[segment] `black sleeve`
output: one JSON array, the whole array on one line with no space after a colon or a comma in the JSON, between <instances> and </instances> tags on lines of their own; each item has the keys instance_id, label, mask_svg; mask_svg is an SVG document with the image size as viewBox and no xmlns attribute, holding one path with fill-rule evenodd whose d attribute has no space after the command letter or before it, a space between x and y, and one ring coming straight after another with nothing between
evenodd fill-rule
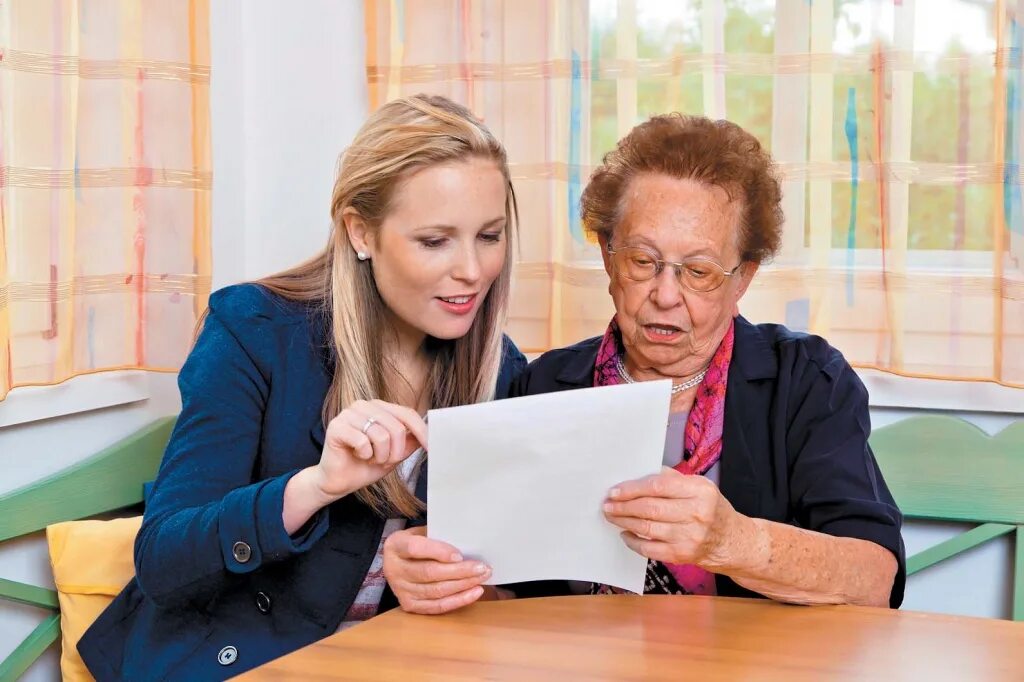
<instances>
[{"instance_id":1,"label":"black sleeve","mask_svg":"<svg viewBox=\"0 0 1024 682\"><path fill-rule=\"evenodd\" d=\"M890 607L897 608L902 602L906 576L905 552L901 535L902 516L885 482L869 445L870 425L867 390L839 352L829 348L831 355L825 363L812 362L805 357L794 368L794 395L799 397L792 401L787 439L790 471L790 504L798 526L835 536L857 538L873 542L891 551L899 563L890 597Z\"/></svg>"}]
</instances>

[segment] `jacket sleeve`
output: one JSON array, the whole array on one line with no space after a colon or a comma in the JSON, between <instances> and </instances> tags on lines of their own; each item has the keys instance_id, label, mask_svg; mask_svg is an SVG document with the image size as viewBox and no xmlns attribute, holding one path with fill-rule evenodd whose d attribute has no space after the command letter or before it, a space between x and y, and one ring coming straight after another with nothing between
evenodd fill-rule
<instances>
[{"instance_id":1,"label":"jacket sleeve","mask_svg":"<svg viewBox=\"0 0 1024 682\"><path fill-rule=\"evenodd\" d=\"M136 574L142 591L160 606L204 605L236 575L254 571L267 562L277 561L309 549L327 530L327 510L321 510L293 537L286 532L282 521L283 497L286 484L295 471L265 480L254 481L270 382L228 325L245 324L230 313L221 316L211 303L210 311L194 348L179 375L182 409L164 456L135 545Z\"/></svg>"},{"instance_id":2,"label":"jacket sleeve","mask_svg":"<svg viewBox=\"0 0 1024 682\"><path fill-rule=\"evenodd\" d=\"M891 551L899 563L890 597L890 605L895 609L902 601L906 575L905 552L901 535L902 516L886 484L868 443L871 428L867 392L859 378L838 351L829 348L830 354L824 362L811 361L805 356L796 362L787 443L790 462L790 505L797 524L805 528L835 536L857 538L873 542Z\"/></svg>"}]
</instances>

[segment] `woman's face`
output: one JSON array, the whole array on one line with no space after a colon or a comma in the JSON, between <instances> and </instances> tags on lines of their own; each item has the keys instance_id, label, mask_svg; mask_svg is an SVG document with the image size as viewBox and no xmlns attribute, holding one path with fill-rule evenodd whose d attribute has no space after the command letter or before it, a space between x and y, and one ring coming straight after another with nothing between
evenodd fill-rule
<instances>
[{"instance_id":1,"label":"woman's face","mask_svg":"<svg viewBox=\"0 0 1024 682\"><path fill-rule=\"evenodd\" d=\"M415 338L427 335L442 339L456 339L468 332L492 284L502 271L506 257L506 182L496 163L488 159L473 158L468 160L434 165L418 171L406 178L396 190L391 209L377 231L370 231L358 218L345 220L353 246L369 255L377 287L401 336Z\"/></svg>"},{"instance_id":2,"label":"woman's face","mask_svg":"<svg viewBox=\"0 0 1024 682\"><path fill-rule=\"evenodd\" d=\"M607 251L608 243L603 238L601 244L618 322L631 370L641 375L688 376L701 370L712 358L732 319L738 312L737 305L757 269L756 263L744 263L715 290L699 293L684 287L672 266L665 266L659 274L646 281L635 281L619 273ZM728 272L741 263L737 241L742 206L739 199L731 201L724 189L689 180L679 179L659 174L644 174L634 178L623 195L622 217L611 238L611 248L643 247L659 259L676 262L696 256L711 260Z\"/></svg>"}]
</instances>

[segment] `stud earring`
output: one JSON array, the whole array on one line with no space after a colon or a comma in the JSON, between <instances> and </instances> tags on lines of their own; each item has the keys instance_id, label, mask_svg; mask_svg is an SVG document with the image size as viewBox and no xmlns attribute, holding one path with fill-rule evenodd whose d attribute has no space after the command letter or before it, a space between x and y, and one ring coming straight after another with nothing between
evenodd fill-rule
<instances>
[{"instance_id":1,"label":"stud earring","mask_svg":"<svg viewBox=\"0 0 1024 682\"><path fill-rule=\"evenodd\" d=\"M366 253L362 251L358 251L357 256L358 260L363 261L365 261L369 259L369 255Z\"/></svg>"}]
</instances>

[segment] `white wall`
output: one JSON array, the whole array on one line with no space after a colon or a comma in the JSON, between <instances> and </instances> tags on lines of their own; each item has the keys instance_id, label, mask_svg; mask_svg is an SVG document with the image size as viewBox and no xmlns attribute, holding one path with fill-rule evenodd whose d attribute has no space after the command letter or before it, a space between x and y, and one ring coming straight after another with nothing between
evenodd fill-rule
<instances>
[{"instance_id":1,"label":"white wall","mask_svg":"<svg viewBox=\"0 0 1024 682\"><path fill-rule=\"evenodd\" d=\"M214 204L213 209L214 287L267 275L307 258L325 246L330 222L329 207L337 157L354 135L366 114L367 98L365 81L362 6L361 0L309 0L285 5L269 0L214 0L212 7L212 106L214 153Z\"/></svg>"},{"instance_id":2,"label":"white wall","mask_svg":"<svg viewBox=\"0 0 1024 682\"><path fill-rule=\"evenodd\" d=\"M366 114L361 0L305 0L285 5L267 0L212 0L211 7L212 73L211 94L214 180L213 227L214 288L272 273L315 254L327 241L329 206L337 155L350 140ZM62 469L98 451L161 416L174 414L181 408L174 375L144 374L146 401L0 428L0 495ZM3 545L0 549L0 576L52 588L49 566L41 536ZM0 601L0 659L4 658L43 619L41 610ZM59 679L59 654L54 646L22 679L34 682ZM95 399L94 390L75 379L59 389L82 409ZM16 389L0 407L11 415L20 394ZM138 390L138 378L123 377L124 386Z\"/></svg>"}]
</instances>

